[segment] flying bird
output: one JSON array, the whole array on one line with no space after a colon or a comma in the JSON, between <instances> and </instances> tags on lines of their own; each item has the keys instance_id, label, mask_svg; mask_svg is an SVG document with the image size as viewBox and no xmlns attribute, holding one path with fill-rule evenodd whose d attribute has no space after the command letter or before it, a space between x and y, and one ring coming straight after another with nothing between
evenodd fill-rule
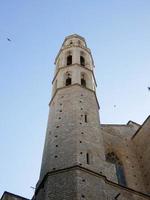
<instances>
[{"instance_id":1,"label":"flying bird","mask_svg":"<svg viewBox=\"0 0 150 200\"><path fill-rule=\"evenodd\" d=\"M149 91L150 91L150 87L147 87Z\"/></svg>"},{"instance_id":2,"label":"flying bird","mask_svg":"<svg viewBox=\"0 0 150 200\"><path fill-rule=\"evenodd\" d=\"M29 187L34 190L35 190L35 187L31 186Z\"/></svg>"},{"instance_id":3,"label":"flying bird","mask_svg":"<svg viewBox=\"0 0 150 200\"><path fill-rule=\"evenodd\" d=\"M9 38L7 38L7 41L11 42L11 39Z\"/></svg>"}]
</instances>

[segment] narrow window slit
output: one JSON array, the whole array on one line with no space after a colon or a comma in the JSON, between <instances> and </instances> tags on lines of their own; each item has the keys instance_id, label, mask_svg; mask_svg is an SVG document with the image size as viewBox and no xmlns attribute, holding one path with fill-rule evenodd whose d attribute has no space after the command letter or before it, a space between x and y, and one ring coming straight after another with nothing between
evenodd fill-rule
<instances>
[{"instance_id":1,"label":"narrow window slit","mask_svg":"<svg viewBox=\"0 0 150 200\"><path fill-rule=\"evenodd\" d=\"M86 153L86 160L87 164L90 164L89 155L89 153Z\"/></svg>"},{"instance_id":2,"label":"narrow window slit","mask_svg":"<svg viewBox=\"0 0 150 200\"><path fill-rule=\"evenodd\" d=\"M87 124L87 115L85 115L85 121Z\"/></svg>"}]
</instances>

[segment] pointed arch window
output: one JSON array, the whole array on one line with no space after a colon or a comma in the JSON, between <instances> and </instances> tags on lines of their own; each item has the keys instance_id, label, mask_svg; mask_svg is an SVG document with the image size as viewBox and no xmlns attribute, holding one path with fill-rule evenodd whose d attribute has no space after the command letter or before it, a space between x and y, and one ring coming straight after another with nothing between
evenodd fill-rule
<instances>
[{"instance_id":1,"label":"pointed arch window","mask_svg":"<svg viewBox=\"0 0 150 200\"><path fill-rule=\"evenodd\" d=\"M64 76L65 76L65 86L68 86L72 84L72 73L70 72L66 72Z\"/></svg>"},{"instance_id":2,"label":"pointed arch window","mask_svg":"<svg viewBox=\"0 0 150 200\"><path fill-rule=\"evenodd\" d=\"M80 56L80 62L81 66L85 66L85 58L82 56Z\"/></svg>"},{"instance_id":3,"label":"pointed arch window","mask_svg":"<svg viewBox=\"0 0 150 200\"><path fill-rule=\"evenodd\" d=\"M114 164L115 164L116 170L116 175L118 180L118 184L122 185L123 186L127 186L125 176L124 170L123 166L121 162L114 152L110 152L112 153L108 153L106 156L106 161L111 163Z\"/></svg>"},{"instance_id":4,"label":"pointed arch window","mask_svg":"<svg viewBox=\"0 0 150 200\"><path fill-rule=\"evenodd\" d=\"M72 45L73 43L71 40L69 44Z\"/></svg>"},{"instance_id":5,"label":"pointed arch window","mask_svg":"<svg viewBox=\"0 0 150 200\"><path fill-rule=\"evenodd\" d=\"M72 63L72 55L68 55L67 58L67 65L71 65Z\"/></svg>"},{"instance_id":6,"label":"pointed arch window","mask_svg":"<svg viewBox=\"0 0 150 200\"><path fill-rule=\"evenodd\" d=\"M86 80L83 78L81 78L81 85L84 87L86 87Z\"/></svg>"},{"instance_id":7,"label":"pointed arch window","mask_svg":"<svg viewBox=\"0 0 150 200\"><path fill-rule=\"evenodd\" d=\"M81 86L86 87L86 77L85 73L81 73Z\"/></svg>"},{"instance_id":8,"label":"pointed arch window","mask_svg":"<svg viewBox=\"0 0 150 200\"><path fill-rule=\"evenodd\" d=\"M69 76L66 80L66 86L71 85L71 83L72 81L70 77Z\"/></svg>"}]
</instances>

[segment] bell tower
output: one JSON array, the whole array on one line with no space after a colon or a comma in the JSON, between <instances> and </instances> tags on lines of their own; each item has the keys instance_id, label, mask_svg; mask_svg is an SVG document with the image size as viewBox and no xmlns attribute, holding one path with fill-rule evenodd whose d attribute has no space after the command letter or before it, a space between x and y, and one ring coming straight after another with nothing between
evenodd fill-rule
<instances>
[{"instance_id":1,"label":"bell tower","mask_svg":"<svg viewBox=\"0 0 150 200\"><path fill-rule=\"evenodd\" d=\"M53 86L52 95L49 105L50 109L49 114L44 148L41 168L40 177L36 189L34 198L37 200L71 200L84 199L87 194L88 190L95 190L93 186L98 181L96 177L92 175L92 173L101 174L105 174L105 170L106 166L103 143L103 139L100 130L99 110L99 106L96 95L96 82L93 70L94 64L90 49L87 46L85 39L77 34L66 37L55 60L56 67L54 77L52 82ZM91 191L89 199L97 199L94 195L95 193ZM103 192L98 195L104 196Z\"/></svg>"}]
</instances>

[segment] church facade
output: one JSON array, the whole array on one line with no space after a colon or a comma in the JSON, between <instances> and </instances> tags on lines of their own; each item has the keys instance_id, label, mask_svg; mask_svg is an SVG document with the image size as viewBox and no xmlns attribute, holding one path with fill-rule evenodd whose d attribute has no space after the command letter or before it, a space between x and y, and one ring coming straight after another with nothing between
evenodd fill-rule
<instances>
[{"instance_id":1,"label":"church facade","mask_svg":"<svg viewBox=\"0 0 150 200\"><path fill-rule=\"evenodd\" d=\"M50 107L47 126L40 176L32 200L112 200L116 199L121 200L146 200L150 199L150 117L148 117L142 125L136 123L131 121L124 125L114 124L101 124L99 114L100 107L96 95L96 80L94 74L94 63L90 49L87 46L85 39L77 34L66 37L55 60L56 69L52 83L53 84L52 97L48 107ZM6 192L4 192L1 200L19 200L25 198Z\"/></svg>"}]
</instances>

